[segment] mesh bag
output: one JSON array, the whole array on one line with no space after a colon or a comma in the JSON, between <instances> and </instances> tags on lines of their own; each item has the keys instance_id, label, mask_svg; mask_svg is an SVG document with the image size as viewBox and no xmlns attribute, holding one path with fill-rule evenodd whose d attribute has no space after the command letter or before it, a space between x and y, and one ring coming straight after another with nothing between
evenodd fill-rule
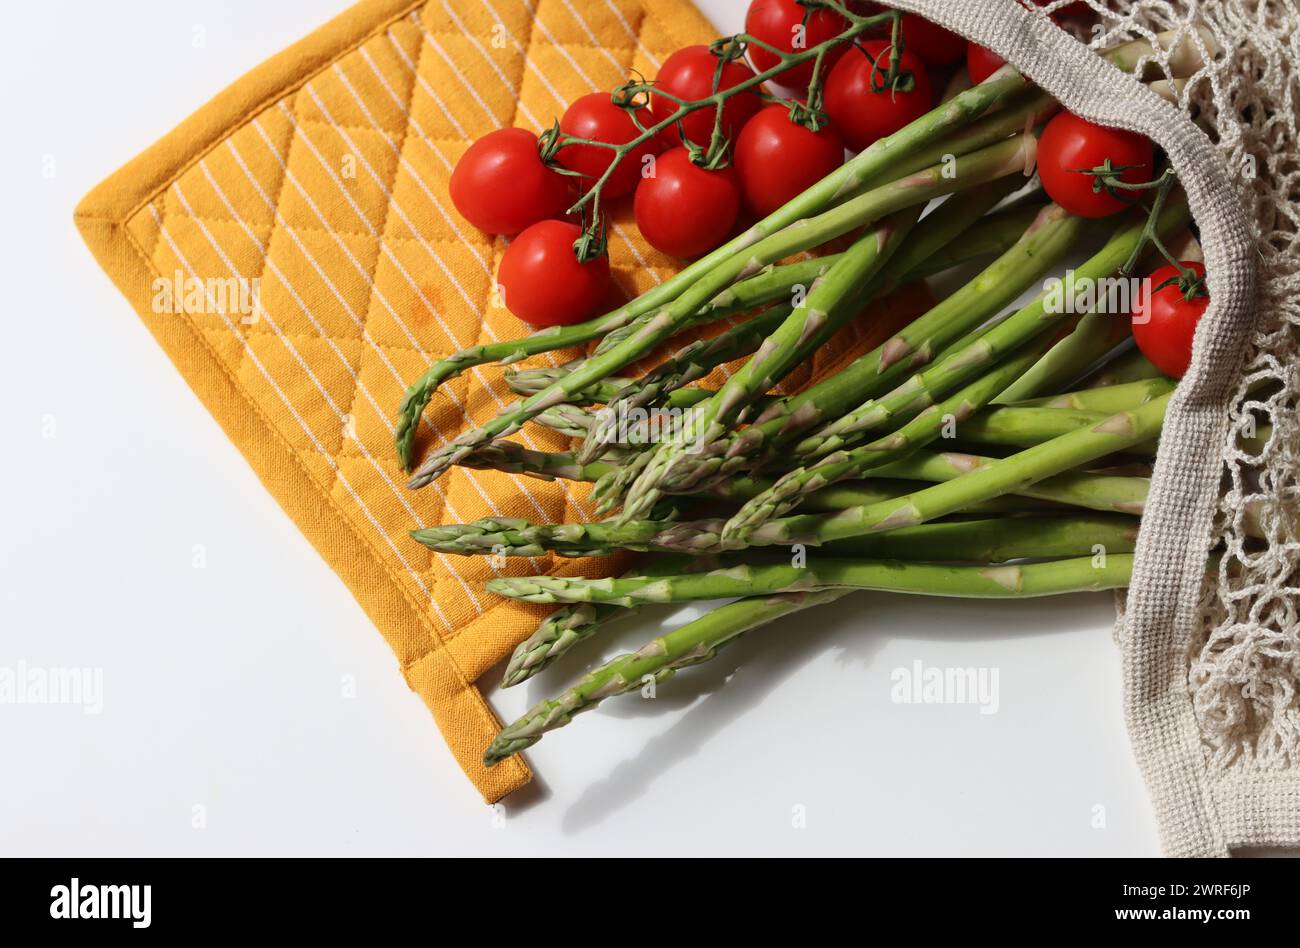
<instances>
[{"instance_id":1,"label":"mesh bag","mask_svg":"<svg viewBox=\"0 0 1300 948\"><path fill-rule=\"evenodd\" d=\"M1300 16L1291 0L1087 0L1100 22L1077 40L1047 18L1066 2L1032 10L1013 0L900 0L895 6L920 13L998 52L1077 113L1095 121L1147 134L1164 148L1179 174L1200 232L1211 302L1198 331L1191 366L1170 405L1144 520L1132 585L1122 604L1118 636L1124 659L1125 712L1133 747L1155 805L1163 846L1170 856L1226 855L1235 846L1300 846L1300 542L1296 528L1300 506L1300 429L1295 416L1300 386L1297 333L1300 322L1300 157L1297 153L1297 67L1300 57ZM1158 51L1138 68L1148 80L1171 77L1170 60L1190 56L1199 66L1185 85L1167 84L1170 102L1086 50L1139 38L1153 40L1166 33ZM1265 422L1273 427L1262 449L1242 446ZM1207 571L1210 551L1218 546L1222 560Z\"/></svg>"}]
</instances>

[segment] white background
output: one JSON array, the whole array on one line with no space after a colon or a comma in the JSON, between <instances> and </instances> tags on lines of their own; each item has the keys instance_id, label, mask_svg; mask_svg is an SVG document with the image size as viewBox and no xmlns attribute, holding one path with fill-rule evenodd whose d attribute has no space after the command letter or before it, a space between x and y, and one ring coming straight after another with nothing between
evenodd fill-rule
<instances>
[{"instance_id":1,"label":"white background","mask_svg":"<svg viewBox=\"0 0 1300 948\"><path fill-rule=\"evenodd\" d=\"M404 686L392 654L345 589L264 490L82 245L71 221L74 204L91 187L244 72L349 5L347 0L195 2L11 4L5 21L13 42L0 62L6 145L0 152L8 218L0 232L6 313L0 381L0 504L0 664L102 668L104 709L0 705L0 854L987 854L1150 855L1159 852L1152 815L1124 733L1111 597L1090 594L1004 605L859 595L768 628L660 688L657 700L616 699L544 740L530 756L540 779L497 811L484 805L454 763L422 702ZM920 662L998 669L1000 708L984 716L973 706L896 705L890 698L890 672ZM540 681L490 698L501 714L511 717L593 661L650 637L651 620L639 618ZM741 27L743 0L703 0L702 7L725 32ZM206 30L206 48L192 48L195 25ZM195 545L204 547L207 568L192 567Z\"/></svg>"}]
</instances>

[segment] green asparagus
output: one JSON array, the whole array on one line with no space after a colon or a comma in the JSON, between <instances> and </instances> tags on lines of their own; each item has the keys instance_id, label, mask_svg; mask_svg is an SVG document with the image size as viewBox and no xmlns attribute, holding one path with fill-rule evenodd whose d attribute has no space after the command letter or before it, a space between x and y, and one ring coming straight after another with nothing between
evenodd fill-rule
<instances>
[{"instance_id":1,"label":"green asparagus","mask_svg":"<svg viewBox=\"0 0 1300 948\"><path fill-rule=\"evenodd\" d=\"M676 459L696 445L717 437L736 423L744 409L774 385L815 349L824 332L854 316L860 295L901 244L919 217L919 207L913 206L883 220L859 239L825 277L811 285L806 297L765 340L743 368L731 376L713 398L690 408L672 436L651 449L651 457L630 487L624 500L623 519L631 519L641 515L662 496L655 485Z\"/></svg>"},{"instance_id":2,"label":"green asparagus","mask_svg":"<svg viewBox=\"0 0 1300 948\"><path fill-rule=\"evenodd\" d=\"M745 600L727 605L650 642L636 653L620 656L592 671L558 698L541 702L499 733L484 753L484 764L489 767L536 743L544 733L567 724L575 714L594 707L608 696L640 688L646 681L663 682L678 669L709 660L722 645L749 630L763 626L782 616L832 601L846 594L850 590L828 590L814 593L804 593Z\"/></svg>"},{"instance_id":3,"label":"green asparagus","mask_svg":"<svg viewBox=\"0 0 1300 948\"><path fill-rule=\"evenodd\" d=\"M994 398L1039 358L1042 346L1026 348L940 402L929 406L890 434L855 449L830 454L811 466L797 468L783 476L767 491L749 500L728 522L723 532L724 543L734 536L743 536L756 527L799 506L805 497L822 488L847 479L860 477L873 468L897 459L943 435L946 427L960 425L964 436L972 415Z\"/></svg>"},{"instance_id":4,"label":"green asparagus","mask_svg":"<svg viewBox=\"0 0 1300 948\"><path fill-rule=\"evenodd\" d=\"M935 393L950 391L953 385L975 373L1005 352L1016 348L1069 317L1069 312L1054 312L1051 293L1046 292L965 347L951 353L878 400L870 400L823 427L793 448L800 458L817 458L861 439L862 435L886 422L897 410L919 399L924 404L932 401ZM1075 270L1075 281L1106 279L1123 265L1143 237L1146 221L1139 218L1122 227L1100 251ZM1159 232L1167 233L1185 225L1189 212L1185 199L1167 201L1157 225Z\"/></svg>"},{"instance_id":5,"label":"green asparagus","mask_svg":"<svg viewBox=\"0 0 1300 948\"><path fill-rule=\"evenodd\" d=\"M1103 542L1093 542L1081 531L1057 544L1042 543L1043 548L1082 551L1087 555L1041 563L1014 565L996 561L977 566L896 560L859 560L818 557L813 565L764 564L677 575L590 579L549 576L495 578L487 583L489 591L505 597L538 604L593 602L630 607L701 600L760 596L846 587L937 596L981 598L1032 597L1126 586L1131 575L1132 555L1110 551ZM1120 524L1113 538L1131 549L1131 525ZM969 524L945 525L941 527L965 527Z\"/></svg>"},{"instance_id":6,"label":"green asparagus","mask_svg":"<svg viewBox=\"0 0 1300 948\"><path fill-rule=\"evenodd\" d=\"M664 477L663 488L682 493L781 456L780 445L842 413L871 395L889 391L898 381L959 339L978 338L978 328L1035 282L1070 249L1087 222L1070 216L1053 204L1041 212L1018 242L971 282L851 365L800 393L772 403L749 427L681 461L672 477Z\"/></svg>"},{"instance_id":7,"label":"green asparagus","mask_svg":"<svg viewBox=\"0 0 1300 948\"><path fill-rule=\"evenodd\" d=\"M556 661L572 647L596 634L609 620L629 614L623 608L590 604L573 604L560 609L543 620L536 631L516 648L508 662L503 679L503 687L513 687L531 678ZM683 555L645 557L629 575L670 575L696 568L707 568L709 564L697 558Z\"/></svg>"},{"instance_id":8,"label":"green asparagus","mask_svg":"<svg viewBox=\"0 0 1300 948\"><path fill-rule=\"evenodd\" d=\"M1013 403L1015 407L1043 407L1112 413L1136 407L1154 398L1173 391L1175 384L1172 380L1161 377L1074 391L1057 395L1051 395Z\"/></svg>"},{"instance_id":9,"label":"green asparagus","mask_svg":"<svg viewBox=\"0 0 1300 948\"><path fill-rule=\"evenodd\" d=\"M1005 458L975 466L956 477L902 497L827 514L803 514L773 520L723 544L721 534L725 521L715 518L667 524L653 520L536 526L523 521L493 518L466 525L427 528L411 534L419 541L439 551L468 554L509 549L512 555L536 555L548 549L564 548L566 555L601 555L617 549L681 552L701 555L744 546L813 545L920 524L963 510L972 504L1006 494L1021 492L1032 485L1157 436L1170 396L1162 396L1130 411L1114 414L1098 425L1083 428Z\"/></svg>"},{"instance_id":10,"label":"green asparagus","mask_svg":"<svg viewBox=\"0 0 1300 948\"><path fill-rule=\"evenodd\" d=\"M1011 492L1158 436L1170 396L1165 395L1128 412L1117 413L1094 425L1079 429L901 499L825 515L805 515L776 520L736 535L730 545L813 544L926 522L962 509L965 504ZM654 545L691 552L706 552L721 545L711 523L696 533L689 524L673 525L654 541Z\"/></svg>"},{"instance_id":11,"label":"green asparagus","mask_svg":"<svg viewBox=\"0 0 1300 948\"><path fill-rule=\"evenodd\" d=\"M1032 398L1057 390L1077 380L1093 365L1130 337L1127 314L1094 312L1083 316L1069 335L1057 342L1043 359L999 397L998 402L1006 404Z\"/></svg>"},{"instance_id":12,"label":"green asparagus","mask_svg":"<svg viewBox=\"0 0 1300 948\"><path fill-rule=\"evenodd\" d=\"M1106 387L1137 381L1164 378L1163 374L1134 346L1117 350L1112 359L1100 367L1079 383L1082 388Z\"/></svg>"}]
</instances>

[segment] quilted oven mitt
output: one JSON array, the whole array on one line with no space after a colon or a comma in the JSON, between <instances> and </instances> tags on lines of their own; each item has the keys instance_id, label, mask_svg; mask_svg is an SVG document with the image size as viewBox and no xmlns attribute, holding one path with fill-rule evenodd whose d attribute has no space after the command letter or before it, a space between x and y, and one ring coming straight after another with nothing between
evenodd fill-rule
<instances>
[{"instance_id":1,"label":"quilted oven mitt","mask_svg":"<svg viewBox=\"0 0 1300 948\"><path fill-rule=\"evenodd\" d=\"M525 328L493 299L494 272L503 247L459 218L448 199L449 174L468 143L491 129L512 125L539 132L581 93L615 87L634 70L653 77L666 55L683 45L710 41L717 33L686 0L522 0L366 0L243 77L86 196L76 221L92 251L261 479L358 599L396 654L407 682L427 703L459 764L488 802L499 799L531 779L520 757L486 771L480 755L500 726L474 683L534 629L547 608L494 599L483 591L483 581L504 572L606 574L620 567L616 560L526 560L509 564L432 554L407 537L412 528L500 515L554 522L590 517L586 488L461 467L419 494L407 490L392 448L395 412L405 387L435 359L471 344L516 336ZM482 367L443 387L427 413L421 448L442 444L467 425L497 413L511 397L497 367ZM640 240L625 206L612 221L609 255L621 292L636 295L672 272L673 263ZM865 319L830 345L794 384L863 349L875 319ZM552 432L530 429L519 435L528 446L550 451L568 446ZM581 353L557 352L548 361L556 365ZM896 318L906 305L897 298L886 305Z\"/></svg>"}]
</instances>

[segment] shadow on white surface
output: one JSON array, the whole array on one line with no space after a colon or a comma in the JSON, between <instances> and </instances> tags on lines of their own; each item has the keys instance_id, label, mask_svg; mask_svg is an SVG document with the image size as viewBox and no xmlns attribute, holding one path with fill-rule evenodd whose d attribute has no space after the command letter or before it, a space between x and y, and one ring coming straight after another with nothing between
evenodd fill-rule
<instances>
[{"instance_id":1,"label":"shadow on white surface","mask_svg":"<svg viewBox=\"0 0 1300 948\"><path fill-rule=\"evenodd\" d=\"M1080 606L1096 606L1097 593L1058 597L1024 608L1024 603L923 598L863 592L816 610L794 615L742 637L705 665L687 669L657 687L654 700L640 700L636 695L617 696L543 740L563 743L570 729L583 727L594 715L614 719L661 718L673 711L684 711L674 722L589 785L565 810L561 825L567 836L594 831L647 796L656 782L705 751L745 715L777 694L783 683L822 655L830 655L850 687L878 679L885 653L893 646L923 643L942 649L949 644L975 645L1043 637L1091 625L1079 620ZM553 668L529 682L529 704L558 692L590 665L643 643L662 627L648 611L582 643ZM839 720L843 753L851 756L860 750L853 741L860 728ZM893 722L880 717L864 719L861 726L891 727ZM512 798L507 805L513 810L519 803Z\"/></svg>"}]
</instances>

